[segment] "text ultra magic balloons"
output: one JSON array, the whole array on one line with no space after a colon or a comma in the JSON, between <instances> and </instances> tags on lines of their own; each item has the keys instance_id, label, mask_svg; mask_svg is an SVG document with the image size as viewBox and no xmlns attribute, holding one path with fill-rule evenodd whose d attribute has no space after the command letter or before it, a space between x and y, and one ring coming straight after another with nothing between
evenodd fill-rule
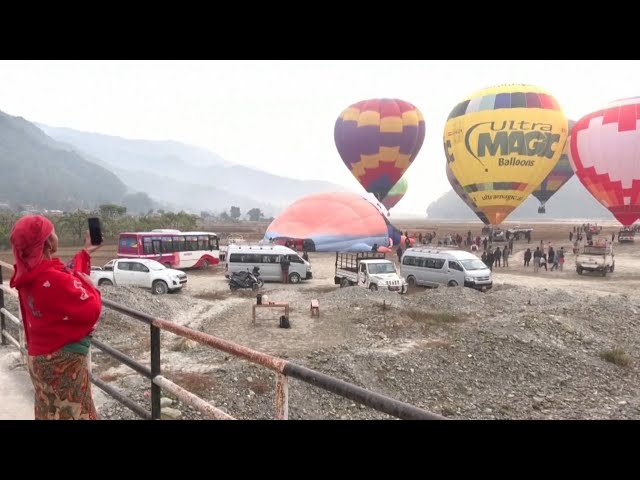
<instances>
[{"instance_id":1,"label":"text ultra magic balloons","mask_svg":"<svg viewBox=\"0 0 640 480\"><path fill-rule=\"evenodd\" d=\"M568 119L569 131L569 136L566 142L564 150L557 164L536 189L531 194L540 201L542 208L545 204L569 179L573 178L574 172L571 162L569 158L570 154L570 144L571 132L575 122Z\"/></svg>"},{"instance_id":2,"label":"text ultra magic balloons","mask_svg":"<svg viewBox=\"0 0 640 480\"><path fill-rule=\"evenodd\" d=\"M407 191L408 187L408 182L405 177L402 177L393 187L386 196L382 200L383 205L389 210L392 208L403 198Z\"/></svg>"},{"instance_id":3,"label":"text ultra magic balloons","mask_svg":"<svg viewBox=\"0 0 640 480\"><path fill-rule=\"evenodd\" d=\"M571 139L571 160L576 174L581 182L590 193L614 215L617 220L625 226L629 226L640 218L640 130L638 124L640 117L640 96L616 101L602 109L582 117L574 126Z\"/></svg>"},{"instance_id":4,"label":"text ultra magic balloons","mask_svg":"<svg viewBox=\"0 0 640 480\"><path fill-rule=\"evenodd\" d=\"M336 120L334 131L334 138L337 149L344 163L366 191L374 194L379 200L383 199L400 179L419 153L425 138L425 122L422 114L413 104L397 99L372 99L356 103L345 109Z\"/></svg>"},{"instance_id":5,"label":"text ultra magic balloons","mask_svg":"<svg viewBox=\"0 0 640 480\"><path fill-rule=\"evenodd\" d=\"M501 85L480 90L456 105L449 116L444 129L444 148L448 166L473 205L494 225L502 223L513 210L518 207L555 167L563 151L568 133L567 120L555 98L538 87L526 85Z\"/></svg>"}]
</instances>

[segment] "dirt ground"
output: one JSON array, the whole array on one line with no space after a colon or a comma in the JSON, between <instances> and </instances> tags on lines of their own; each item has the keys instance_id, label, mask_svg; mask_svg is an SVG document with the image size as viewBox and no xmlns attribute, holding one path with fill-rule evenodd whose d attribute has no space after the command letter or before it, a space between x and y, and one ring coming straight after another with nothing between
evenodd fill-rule
<instances>
[{"instance_id":1,"label":"dirt ground","mask_svg":"<svg viewBox=\"0 0 640 480\"><path fill-rule=\"evenodd\" d=\"M534 271L523 266L523 250L547 242L571 252L568 235L574 224L569 223L535 224L531 243L515 242L509 268L494 268L494 289L487 294L462 288L413 289L406 295L368 291L355 287L341 289L333 283L335 253L309 253L314 278L295 286L268 282L261 292L274 301L290 303L291 329L278 328L278 309L261 309L254 325L250 318L255 295L249 292L230 292L221 266L202 271L187 270L188 284L182 293L160 297L138 289L103 287L104 297L196 329L292 361L452 418L640 418L640 383L637 360L640 350L637 332L640 303L640 243L615 246L616 270L605 277L576 274L573 254L567 253L564 271ZM163 372L168 377L239 418L273 418L274 376L267 370L163 332ZM290 393L290 418L388 418L382 415L293 380ZM148 328L107 309L96 331L96 336L142 361L148 361ZM148 385L128 369L98 352L94 355L95 371L141 403L148 404ZM436 230L438 236L454 233L479 235L481 224L412 222L397 222L396 226L413 234ZM100 399L100 410L105 418L134 418L131 413L107 398ZM102 264L115 257L115 246L106 246L94 255L94 264ZM311 299L319 299L321 316L313 319L308 312ZM199 418L197 414L174 400L173 405L186 418ZM602 237L618 231L614 225L604 225ZM74 249L62 249L60 256L66 260ZM10 252L0 252L0 260L11 261Z\"/></svg>"}]
</instances>

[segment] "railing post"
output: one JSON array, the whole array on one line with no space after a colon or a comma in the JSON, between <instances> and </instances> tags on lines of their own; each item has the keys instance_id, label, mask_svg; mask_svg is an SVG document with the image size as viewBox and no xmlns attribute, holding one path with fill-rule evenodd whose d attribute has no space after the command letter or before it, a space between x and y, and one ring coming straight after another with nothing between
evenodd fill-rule
<instances>
[{"instance_id":1,"label":"railing post","mask_svg":"<svg viewBox=\"0 0 640 480\"><path fill-rule=\"evenodd\" d=\"M150 324L151 342L151 376L152 374L151 383L151 411L152 419L155 420L161 419L161 388L152 381L157 376L161 374L160 339L160 329Z\"/></svg>"},{"instance_id":2,"label":"railing post","mask_svg":"<svg viewBox=\"0 0 640 480\"><path fill-rule=\"evenodd\" d=\"M6 328L6 324L5 315L2 313L0 313L0 336L2 345L6 345L7 341L2 333ZM4 291L0 288L0 308L5 308L4 299ZM0 264L0 285L4 284L3 283L3 277L2 275L3 271L2 267Z\"/></svg>"},{"instance_id":3,"label":"railing post","mask_svg":"<svg viewBox=\"0 0 640 480\"><path fill-rule=\"evenodd\" d=\"M276 393L275 397L276 409L276 420L288 420L288 377L280 373L276 373Z\"/></svg>"}]
</instances>

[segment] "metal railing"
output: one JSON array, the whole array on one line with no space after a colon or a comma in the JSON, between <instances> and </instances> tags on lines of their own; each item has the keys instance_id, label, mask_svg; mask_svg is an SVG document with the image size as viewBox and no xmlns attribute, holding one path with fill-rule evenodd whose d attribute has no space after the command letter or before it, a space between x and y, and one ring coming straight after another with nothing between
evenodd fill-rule
<instances>
[{"instance_id":1,"label":"metal railing","mask_svg":"<svg viewBox=\"0 0 640 480\"><path fill-rule=\"evenodd\" d=\"M144 419L161 419L161 391L167 391L184 403L191 406L207 418L233 420L230 415L164 377L161 372L161 356L160 331L164 330L262 366L275 372L275 419L288 420L288 402L289 376L394 417L402 419L425 420L442 420L446 418L417 407L366 389L314 370L274 356L201 332L141 312L109 300L102 299L103 306L150 325L150 366L146 366L120 351L95 338L91 338L91 344L109 356L118 360L139 374L151 380L151 408L150 412L115 388L91 374L91 382L103 391ZM21 321L5 308L4 297L5 292L17 297L17 293L2 283L3 268L14 270L11 265L0 261L0 328L3 346L9 341L26 353L22 345L22 339L15 339L6 331L5 324L7 318L22 327Z\"/></svg>"}]
</instances>

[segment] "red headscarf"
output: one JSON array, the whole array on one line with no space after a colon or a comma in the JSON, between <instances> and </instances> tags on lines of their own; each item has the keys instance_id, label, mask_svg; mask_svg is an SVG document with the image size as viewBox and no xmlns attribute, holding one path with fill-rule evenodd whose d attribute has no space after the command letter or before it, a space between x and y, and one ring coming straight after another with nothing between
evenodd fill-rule
<instances>
[{"instance_id":1,"label":"red headscarf","mask_svg":"<svg viewBox=\"0 0 640 480\"><path fill-rule=\"evenodd\" d=\"M12 245L15 262L15 271L12 280L14 282L18 280L24 274L38 266L44 260L44 246L45 242L53 232L54 226L51 221L45 217L38 215L27 215L18 220L13 227L10 237L10 241Z\"/></svg>"}]
</instances>

